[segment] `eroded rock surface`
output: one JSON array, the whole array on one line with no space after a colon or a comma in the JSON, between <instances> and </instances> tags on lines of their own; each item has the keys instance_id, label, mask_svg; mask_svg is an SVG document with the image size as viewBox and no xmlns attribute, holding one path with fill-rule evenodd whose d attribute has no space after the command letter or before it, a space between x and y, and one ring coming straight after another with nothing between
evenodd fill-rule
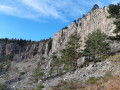
<instances>
[{"instance_id":1,"label":"eroded rock surface","mask_svg":"<svg viewBox=\"0 0 120 90\"><path fill-rule=\"evenodd\" d=\"M88 13L83 17L79 19L78 20L77 24L74 20L71 25L70 23L68 29L63 29L54 34L53 38L52 51L53 52L55 52L62 49L63 47L64 49L65 43L69 40L69 36L73 34L73 35L76 34L80 36L81 36L82 46L85 46L84 45L85 39L86 39L88 34L91 33L96 30L99 29L103 32L110 36L111 36L114 34L112 33L115 28L114 24L113 26L113 21L115 20L114 18L110 19L107 18L108 14L109 15L107 11L108 8L106 7L103 8L94 10L94 11ZM84 47L83 47L82 47L83 50Z\"/></svg>"}]
</instances>

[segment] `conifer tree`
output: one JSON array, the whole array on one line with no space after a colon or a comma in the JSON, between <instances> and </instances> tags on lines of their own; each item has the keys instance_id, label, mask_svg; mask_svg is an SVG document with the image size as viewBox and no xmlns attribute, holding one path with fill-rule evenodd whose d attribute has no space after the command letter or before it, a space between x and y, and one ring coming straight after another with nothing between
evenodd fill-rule
<instances>
[{"instance_id":1,"label":"conifer tree","mask_svg":"<svg viewBox=\"0 0 120 90\"><path fill-rule=\"evenodd\" d=\"M93 12L95 10L100 8L99 7L97 4L95 4L92 9Z\"/></svg>"},{"instance_id":2,"label":"conifer tree","mask_svg":"<svg viewBox=\"0 0 120 90\"><path fill-rule=\"evenodd\" d=\"M76 50L79 48L80 48L80 43L79 45L80 40L79 42L80 38L74 35L71 35L70 38L71 39L67 42L66 47L66 48L61 51L62 53L62 59L64 59L66 64L70 64L71 66L71 68L76 69L77 67L77 60L80 56L81 58L81 53Z\"/></svg>"},{"instance_id":3,"label":"conifer tree","mask_svg":"<svg viewBox=\"0 0 120 90\"><path fill-rule=\"evenodd\" d=\"M116 18L116 21L114 21L114 25L116 25L116 27L113 31L114 34L115 32L117 38L119 31L120 33L120 3L119 3L117 4L113 5L115 4L111 4L108 6L109 10L108 8L108 13L111 14L107 17L110 18Z\"/></svg>"},{"instance_id":4,"label":"conifer tree","mask_svg":"<svg viewBox=\"0 0 120 90\"><path fill-rule=\"evenodd\" d=\"M99 30L97 30L92 33L88 34L88 38L85 43L86 43L85 48L83 52L84 56L88 57L89 60L99 60L99 58L103 57L105 55L109 54L110 48L109 50L109 45L110 41L108 40L107 39L107 35L103 33Z\"/></svg>"}]
</instances>

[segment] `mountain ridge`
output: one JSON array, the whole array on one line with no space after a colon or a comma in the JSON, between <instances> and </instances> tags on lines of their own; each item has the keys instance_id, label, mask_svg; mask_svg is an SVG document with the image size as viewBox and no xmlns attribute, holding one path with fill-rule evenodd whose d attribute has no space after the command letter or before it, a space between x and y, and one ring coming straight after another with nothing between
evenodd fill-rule
<instances>
[{"instance_id":1,"label":"mountain ridge","mask_svg":"<svg viewBox=\"0 0 120 90\"><path fill-rule=\"evenodd\" d=\"M20 88L30 90L32 90L32 87L36 87L39 83L43 83L45 87L43 90L47 90L46 87L49 87L53 84L56 83L56 79L57 79L57 83L60 79L56 78L56 76L56 72L52 73L54 77L55 75L55 79L49 79L51 80L55 80L50 86L50 80L45 80L46 79L53 76L48 73L50 72L51 64L53 61L53 59L51 58L54 53L58 56L61 56L60 51L65 48L66 43L69 41L69 37L72 35L76 35L80 36L82 41L81 43L82 47L78 49L80 49L80 50L85 48L85 41L87 37L88 34L99 29L103 32L109 36L114 36L114 34L112 33L115 28L115 25L113 24L114 18L108 19L107 16L109 15L107 11L108 8L107 7L103 7L105 8L97 9L88 13L76 22L77 21L73 21L72 24L69 24L68 28L64 28L54 34L52 39L44 40L46 41L36 42L32 42L26 41L28 42L22 41L17 43L15 42L17 41L8 43L9 42L0 42L0 62L1 60L0 67L1 70L0 75L0 81L6 84L10 87L11 90L15 90ZM93 76L100 76L104 75L106 70L107 72L109 69L112 73L113 70L116 74L118 72L116 71L119 67L120 66L115 66L112 61L111 61L106 60L102 62L98 62L95 67L93 62L92 64L91 62L88 66L81 68L79 69L81 70L75 70L77 71L71 73L67 73L63 75L64 78L62 79L68 79L70 78L71 80L76 78L77 80L79 77L80 76L86 78ZM119 47L120 42L119 41L115 41L110 45L111 49L111 52L116 52L120 50L120 45ZM35 78L33 74L39 72L40 70L40 77L41 79L36 80L36 76ZM78 58L78 67L80 64L84 62L84 58L80 58L79 60ZM101 68L104 70L101 70L102 74L102 75L99 74L99 71L96 70ZM7 70L7 67L10 65L8 64L12 65L9 68L9 70ZM95 75L93 71L91 71L95 69L96 73ZM84 72L86 69L91 69L85 72ZM111 68L110 66L112 65L113 67ZM88 73L90 72L91 74L89 75ZM32 81L33 77L35 79ZM77 76L77 72L79 72L78 74ZM42 81L43 79L44 83ZM84 74L79 74L82 73ZM88 75L87 77L85 76Z\"/></svg>"}]
</instances>

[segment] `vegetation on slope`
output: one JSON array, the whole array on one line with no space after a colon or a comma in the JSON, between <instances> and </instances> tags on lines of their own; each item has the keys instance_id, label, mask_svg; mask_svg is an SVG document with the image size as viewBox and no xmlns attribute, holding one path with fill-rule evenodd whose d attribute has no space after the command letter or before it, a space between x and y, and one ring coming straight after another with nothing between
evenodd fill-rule
<instances>
[{"instance_id":1,"label":"vegetation on slope","mask_svg":"<svg viewBox=\"0 0 120 90\"><path fill-rule=\"evenodd\" d=\"M81 47L80 43L81 43L80 37L71 35L70 38L66 45L66 48L62 50L61 51L61 56L62 57L58 58L55 52L51 58L53 59L53 60L51 64L51 69L49 73L52 75L53 73L57 72L57 75L59 75L65 72L69 72L77 69L78 67L77 68L78 63L77 65L77 60L83 56L85 56L88 63L92 61L98 61L102 59L103 58L105 58L105 56L109 55L110 51L109 44L110 44L110 40L109 40L107 35L103 33L99 30L94 31L93 33L89 34L87 39L85 43L86 45L84 51L80 50L80 45Z\"/></svg>"},{"instance_id":2,"label":"vegetation on slope","mask_svg":"<svg viewBox=\"0 0 120 90\"><path fill-rule=\"evenodd\" d=\"M75 70L77 67L77 59L81 57L82 53L81 55L81 52L76 51L78 50L79 47L80 49L80 43L79 45L80 41L80 37L79 37L72 35L71 35L69 39L71 39L67 42L66 47L66 48L62 50L61 51L61 56L59 59L55 54L55 52L52 57L53 61L51 64L51 68L50 73L51 75L56 69L57 73L57 74L61 74L65 72L72 71L70 70Z\"/></svg>"},{"instance_id":3,"label":"vegetation on slope","mask_svg":"<svg viewBox=\"0 0 120 90\"><path fill-rule=\"evenodd\" d=\"M91 10L92 11L97 10L95 9L99 9L99 7L96 3Z\"/></svg>"},{"instance_id":4,"label":"vegetation on slope","mask_svg":"<svg viewBox=\"0 0 120 90\"><path fill-rule=\"evenodd\" d=\"M116 55L111 55L108 59L115 62L119 62L120 60L120 54L114 54Z\"/></svg>"},{"instance_id":5,"label":"vegetation on slope","mask_svg":"<svg viewBox=\"0 0 120 90\"><path fill-rule=\"evenodd\" d=\"M77 65L77 60L82 56L84 56L88 59L85 59L89 62L90 61L96 61L100 60L105 56L109 55L110 51L109 45L110 43L108 39L108 36L100 31L101 30L97 30L90 34L89 34L85 43L86 45L84 51L83 49L83 53L80 49L80 37L74 35L70 36L69 40L66 45L66 48L61 51L61 57L57 57L56 53L53 53L53 56L51 57L53 60L51 64L51 69L49 73L51 74L55 72L57 72L57 75L59 75L65 72L69 72L70 71L75 70L78 68ZM110 6L109 4L109 9L108 11L110 15L109 18L116 18L116 21L113 23L116 25L116 29L112 32L115 33L117 38L119 31L120 33L120 11L120 4L115 5L111 4ZM60 83L57 87L53 87L53 90L63 89L64 90L72 90L81 89L79 88L85 89L86 87L86 85L82 85L81 82L75 81L68 82L64 81L60 81ZM6 38L7 39L0 39L0 42L11 43L16 43L20 45L21 46L26 45L31 43L35 43L35 42L30 40L28 41L20 39L21 40L12 39L10 40ZM38 65L34 72L33 73L32 77L36 80L35 82L42 78L43 75L44 77L44 69L41 69L41 66L39 62ZM87 80L87 85L91 85L95 84L99 81L101 80L103 82L107 77L111 77L112 76L109 72L109 74L107 74L103 77L96 78L94 77L90 77L88 81ZM4 57L4 61L12 60L13 56L11 55L6 55L8 56ZM120 56L119 55L115 55L117 56L109 57L113 60L114 59L118 61ZM32 90L40 90L45 87L41 86L43 85L38 85L38 87ZM99 8L99 7L96 3L92 9L92 11ZM3 68L3 64L0 64L0 70ZM4 84L3 86L2 83L0 87L4 88ZM41 42L46 41L48 40L41 40ZM66 29L69 27L66 27L62 29ZM9 68L9 65L8 66Z\"/></svg>"},{"instance_id":6,"label":"vegetation on slope","mask_svg":"<svg viewBox=\"0 0 120 90\"><path fill-rule=\"evenodd\" d=\"M82 81L59 81L59 84L56 86L50 88L50 90L98 90L99 86L97 86L98 84L101 85L102 83L106 83L107 82L112 78L114 78L110 72L105 72L107 73L103 76L97 78L93 77L90 77L88 81L86 83L82 83ZM95 86L96 86L96 88L92 88ZM102 90L104 90L103 88Z\"/></svg>"},{"instance_id":7,"label":"vegetation on slope","mask_svg":"<svg viewBox=\"0 0 120 90\"><path fill-rule=\"evenodd\" d=\"M111 14L107 17L110 18L116 18L116 19L113 24L117 26L116 27L113 32L114 33L115 33L117 37L120 31L120 3L117 4L110 4L109 6L108 13Z\"/></svg>"},{"instance_id":8,"label":"vegetation on slope","mask_svg":"<svg viewBox=\"0 0 120 90\"><path fill-rule=\"evenodd\" d=\"M0 90L7 90L7 86L5 84L1 83L0 84Z\"/></svg>"},{"instance_id":9,"label":"vegetation on slope","mask_svg":"<svg viewBox=\"0 0 120 90\"><path fill-rule=\"evenodd\" d=\"M38 88L32 88L32 90L43 90L41 89L45 87L41 84L40 84L36 87Z\"/></svg>"},{"instance_id":10,"label":"vegetation on slope","mask_svg":"<svg viewBox=\"0 0 120 90\"><path fill-rule=\"evenodd\" d=\"M62 55L62 59L66 62L67 62L71 64L70 67L74 69L78 68L77 67L77 58L78 60L81 56L82 55L81 52L76 51L78 50L78 47L79 49L81 45L79 44L80 42L80 37L74 36L75 35L71 35L70 38L71 39L67 42L66 47L66 48L61 51Z\"/></svg>"},{"instance_id":11,"label":"vegetation on slope","mask_svg":"<svg viewBox=\"0 0 120 90\"><path fill-rule=\"evenodd\" d=\"M108 36L100 31L101 30L97 30L92 33L88 34L88 37L85 43L86 43L85 48L83 54L84 56L88 58L89 62L91 60L95 60L93 61L101 59L102 57L109 54L110 52L110 48L109 47L110 41L108 40Z\"/></svg>"}]
</instances>

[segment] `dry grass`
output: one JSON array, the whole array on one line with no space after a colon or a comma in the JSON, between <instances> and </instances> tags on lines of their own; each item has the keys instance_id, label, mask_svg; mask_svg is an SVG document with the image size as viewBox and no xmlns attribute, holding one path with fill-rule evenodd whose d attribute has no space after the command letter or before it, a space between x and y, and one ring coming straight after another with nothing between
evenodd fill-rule
<instances>
[{"instance_id":1,"label":"dry grass","mask_svg":"<svg viewBox=\"0 0 120 90\"><path fill-rule=\"evenodd\" d=\"M74 81L67 82L65 81L59 81L59 84L57 86L53 87L52 87L48 90L78 90L80 88L84 88L84 86L80 83L82 82Z\"/></svg>"},{"instance_id":2,"label":"dry grass","mask_svg":"<svg viewBox=\"0 0 120 90\"><path fill-rule=\"evenodd\" d=\"M117 76L111 77L106 77L105 79L101 79L99 80L94 84L86 84L84 85L79 82L70 82L60 81L59 85L54 87L52 87L48 90L120 90L120 77L118 74Z\"/></svg>"},{"instance_id":3,"label":"dry grass","mask_svg":"<svg viewBox=\"0 0 120 90\"><path fill-rule=\"evenodd\" d=\"M115 54L117 55L112 56L111 55L108 59L112 61L120 61L120 54Z\"/></svg>"},{"instance_id":4,"label":"dry grass","mask_svg":"<svg viewBox=\"0 0 120 90\"><path fill-rule=\"evenodd\" d=\"M104 81L105 80L98 81L96 84L88 86L84 89L82 90L120 90L120 76L116 76L112 78L108 78L108 79ZM81 89L80 88L80 90L81 90Z\"/></svg>"}]
</instances>

